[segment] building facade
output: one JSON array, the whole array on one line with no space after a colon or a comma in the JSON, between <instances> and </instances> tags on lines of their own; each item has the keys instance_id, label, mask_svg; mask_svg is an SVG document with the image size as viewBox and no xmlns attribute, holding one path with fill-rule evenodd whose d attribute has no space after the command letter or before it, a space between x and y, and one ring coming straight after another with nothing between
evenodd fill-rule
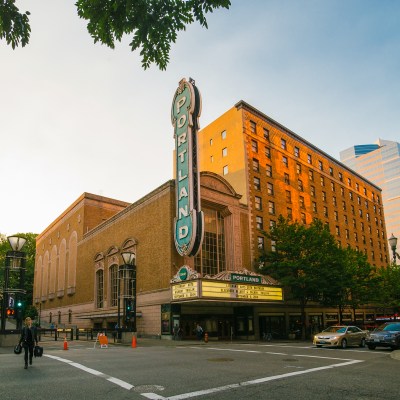
<instances>
[{"instance_id":1,"label":"building facade","mask_svg":"<svg viewBox=\"0 0 400 400\"><path fill-rule=\"evenodd\" d=\"M272 243L265 243L265 239L261 232L274 225L279 215L308 225L315 217L328 224L331 232L342 246L349 246L365 253L370 263L378 267L387 265L389 258L387 237L381 191L378 186L357 173L247 103L240 101L236 105L199 132L200 170L209 170L221 175L242 195L241 202L249 207L251 226L251 257L254 262L258 257L260 249L270 247Z\"/></svg>"},{"instance_id":2,"label":"building facade","mask_svg":"<svg viewBox=\"0 0 400 400\"><path fill-rule=\"evenodd\" d=\"M400 237L400 143L396 142L379 139L375 144L356 145L340 152L340 158L342 162L377 185L382 188L382 197L385 213L386 226L388 235L394 234L396 237Z\"/></svg>"},{"instance_id":3,"label":"building facade","mask_svg":"<svg viewBox=\"0 0 400 400\"><path fill-rule=\"evenodd\" d=\"M272 332L278 337L288 337L289 332L298 330L301 316L298 305L284 300L282 288L270 277L257 274L255 267L260 248L267 246L262 231L273 225L280 214L307 224L315 217L326 222L343 246L351 246L365 252L373 265L381 266L387 263L388 255L381 192L379 188L290 131L244 102L240 103L198 133L198 142L201 173L199 177L203 235L199 252L192 256L179 253L176 247L176 217L189 215L184 205L177 206L180 197L187 196L187 189L182 187L177 190L177 181L186 177L186 171L177 173L176 179L167 182L133 204L86 193L81 196L37 237L34 289L34 304L39 309L42 326L56 325L71 328L92 328L114 330L116 325L130 327L131 320L121 318L121 291L125 290L125 281L121 275L122 253L129 252L135 254L135 325L139 336L157 336L171 338L176 327L180 328L184 338L195 338L195 325L200 324L212 339L244 338L259 339L266 332ZM309 334L338 321L337 309L325 309L317 304L308 304L306 311ZM353 315L350 309L344 312L344 322L355 320L363 324L376 318L373 309L363 308ZM184 143L185 135L176 137L178 145ZM186 160L180 151L176 163ZM182 109L183 101L178 98L177 103ZM187 230L179 228L178 235Z\"/></svg>"}]
</instances>

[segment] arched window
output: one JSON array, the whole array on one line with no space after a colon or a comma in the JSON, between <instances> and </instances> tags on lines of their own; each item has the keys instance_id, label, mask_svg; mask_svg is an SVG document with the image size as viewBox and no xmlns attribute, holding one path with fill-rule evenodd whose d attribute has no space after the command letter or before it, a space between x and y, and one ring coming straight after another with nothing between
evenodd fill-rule
<instances>
[{"instance_id":1,"label":"arched window","mask_svg":"<svg viewBox=\"0 0 400 400\"><path fill-rule=\"evenodd\" d=\"M109 272L110 292L110 300L111 306L117 306L118 302L118 265L113 265L109 268Z\"/></svg>"},{"instance_id":2,"label":"arched window","mask_svg":"<svg viewBox=\"0 0 400 400\"><path fill-rule=\"evenodd\" d=\"M209 209L203 209L204 215L204 237L201 250L195 258L195 270L205 275L205 274L214 275L226 270L225 255L225 242L224 223L224 219L220 211Z\"/></svg>"},{"instance_id":3,"label":"arched window","mask_svg":"<svg viewBox=\"0 0 400 400\"><path fill-rule=\"evenodd\" d=\"M99 308L103 308L104 306L104 271L101 269L96 272L96 307Z\"/></svg>"}]
</instances>

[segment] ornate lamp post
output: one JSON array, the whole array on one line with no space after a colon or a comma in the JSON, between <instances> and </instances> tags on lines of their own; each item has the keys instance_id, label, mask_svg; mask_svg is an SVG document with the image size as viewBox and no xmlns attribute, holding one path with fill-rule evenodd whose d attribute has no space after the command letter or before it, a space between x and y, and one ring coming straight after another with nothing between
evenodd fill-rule
<instances>
[{"instance_id":1,"label":"ornate lamp post","mask_svg":"<svg viewBox=\"0 0 400 400\"><path fill-rule=\"evenodd\" d=\"M7 251L5 262L4 277L3 296L1 320L1 330L4 334L6 327L6 310L9 305L10 295L13 294L15 295L14 301L17 306L16 314L17 324L17 329L20 329L22 325L22 296L26 294L24 287L25 270L26 256L25 252L21 251L26 242L26 239L18 236L8 236L8 241L13 251ZM17 288L10 288L10 272L15 273L19 273L19 284Z\"/></svg>"},{"instance_id":2,"label":"ornate lamp post","mask_svg":"<svg viewBox=\"0 0 400 400\"><path fill-rule=\"evenodd\" d=\"M121 255L125 264L122 266L124 287L124 316L126 321L129 328L136 332L136 268L135 261L136 257L135 253L131 252L122 252Z\"/></svg>"},{"instance_id":3,"label":"ornate lamp post","mask_svg":"<svg viewBox=\"0 0 400 400\"><path fill-rule=\"evenodd\" d=\"M396 264L396 256L400 258L399 254L396 252L397 244L397 237L394 236L392 232L391 238L390 236L389 240L388 238L389 244L393 253L393 264Z\"/></svg>"}]
</instances>

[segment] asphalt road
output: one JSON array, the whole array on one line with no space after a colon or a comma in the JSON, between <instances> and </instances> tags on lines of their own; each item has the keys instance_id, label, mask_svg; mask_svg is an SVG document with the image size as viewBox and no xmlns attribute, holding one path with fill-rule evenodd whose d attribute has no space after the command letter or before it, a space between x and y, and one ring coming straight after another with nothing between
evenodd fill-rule
<instances>
[{"instance_id":1,"label":"asphalt road","mask_svg":"<svg viewBox=\"0 0 400 400\"><path fill-rule=\"evenodd\" d=\"M270 343L221 343L145 341L139 339L137 348L114 345L101 349L92 342L71 342L68 350L63 350L63 342L48 342L44 344L45 352L44 357L33 360L33 365L26 370L23 367L23 356L14 354L11 348L2 348L0 352L0 400L40 399L45 400L66 399L147 399L170 400L191 399L253 399L283 400L288 399L353 399L394 400L399 398L399 383L400 360L393 357L400 352L351 348L345 350L317 348L307 343L274 342Z\"/></svg>"}]
</instances>

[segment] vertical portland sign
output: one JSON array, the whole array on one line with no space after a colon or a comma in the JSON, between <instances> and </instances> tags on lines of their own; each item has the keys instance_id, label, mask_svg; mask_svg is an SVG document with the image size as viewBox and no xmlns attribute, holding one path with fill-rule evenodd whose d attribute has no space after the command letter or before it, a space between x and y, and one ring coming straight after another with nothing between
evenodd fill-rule
<instances>
[{"instance_id":1,"label":"vertical portland sign","mask_svg":"<svg viewBox=\"0 0 400 400\"><path fill-rule=\"evenodd\" d=\"M183 256L195 256L198 252L202 244L203 236L204 217L200 205L200 182L198 166L197 147L197 132L199 128L199 119L201 111L201 96L192 78L188 82L183 78L180 82L173 99L171 114L172 124L174 127L174 133L176 157L176 213L174 230L175 244L178 253Z\"/></svg>"}]
</instances>

